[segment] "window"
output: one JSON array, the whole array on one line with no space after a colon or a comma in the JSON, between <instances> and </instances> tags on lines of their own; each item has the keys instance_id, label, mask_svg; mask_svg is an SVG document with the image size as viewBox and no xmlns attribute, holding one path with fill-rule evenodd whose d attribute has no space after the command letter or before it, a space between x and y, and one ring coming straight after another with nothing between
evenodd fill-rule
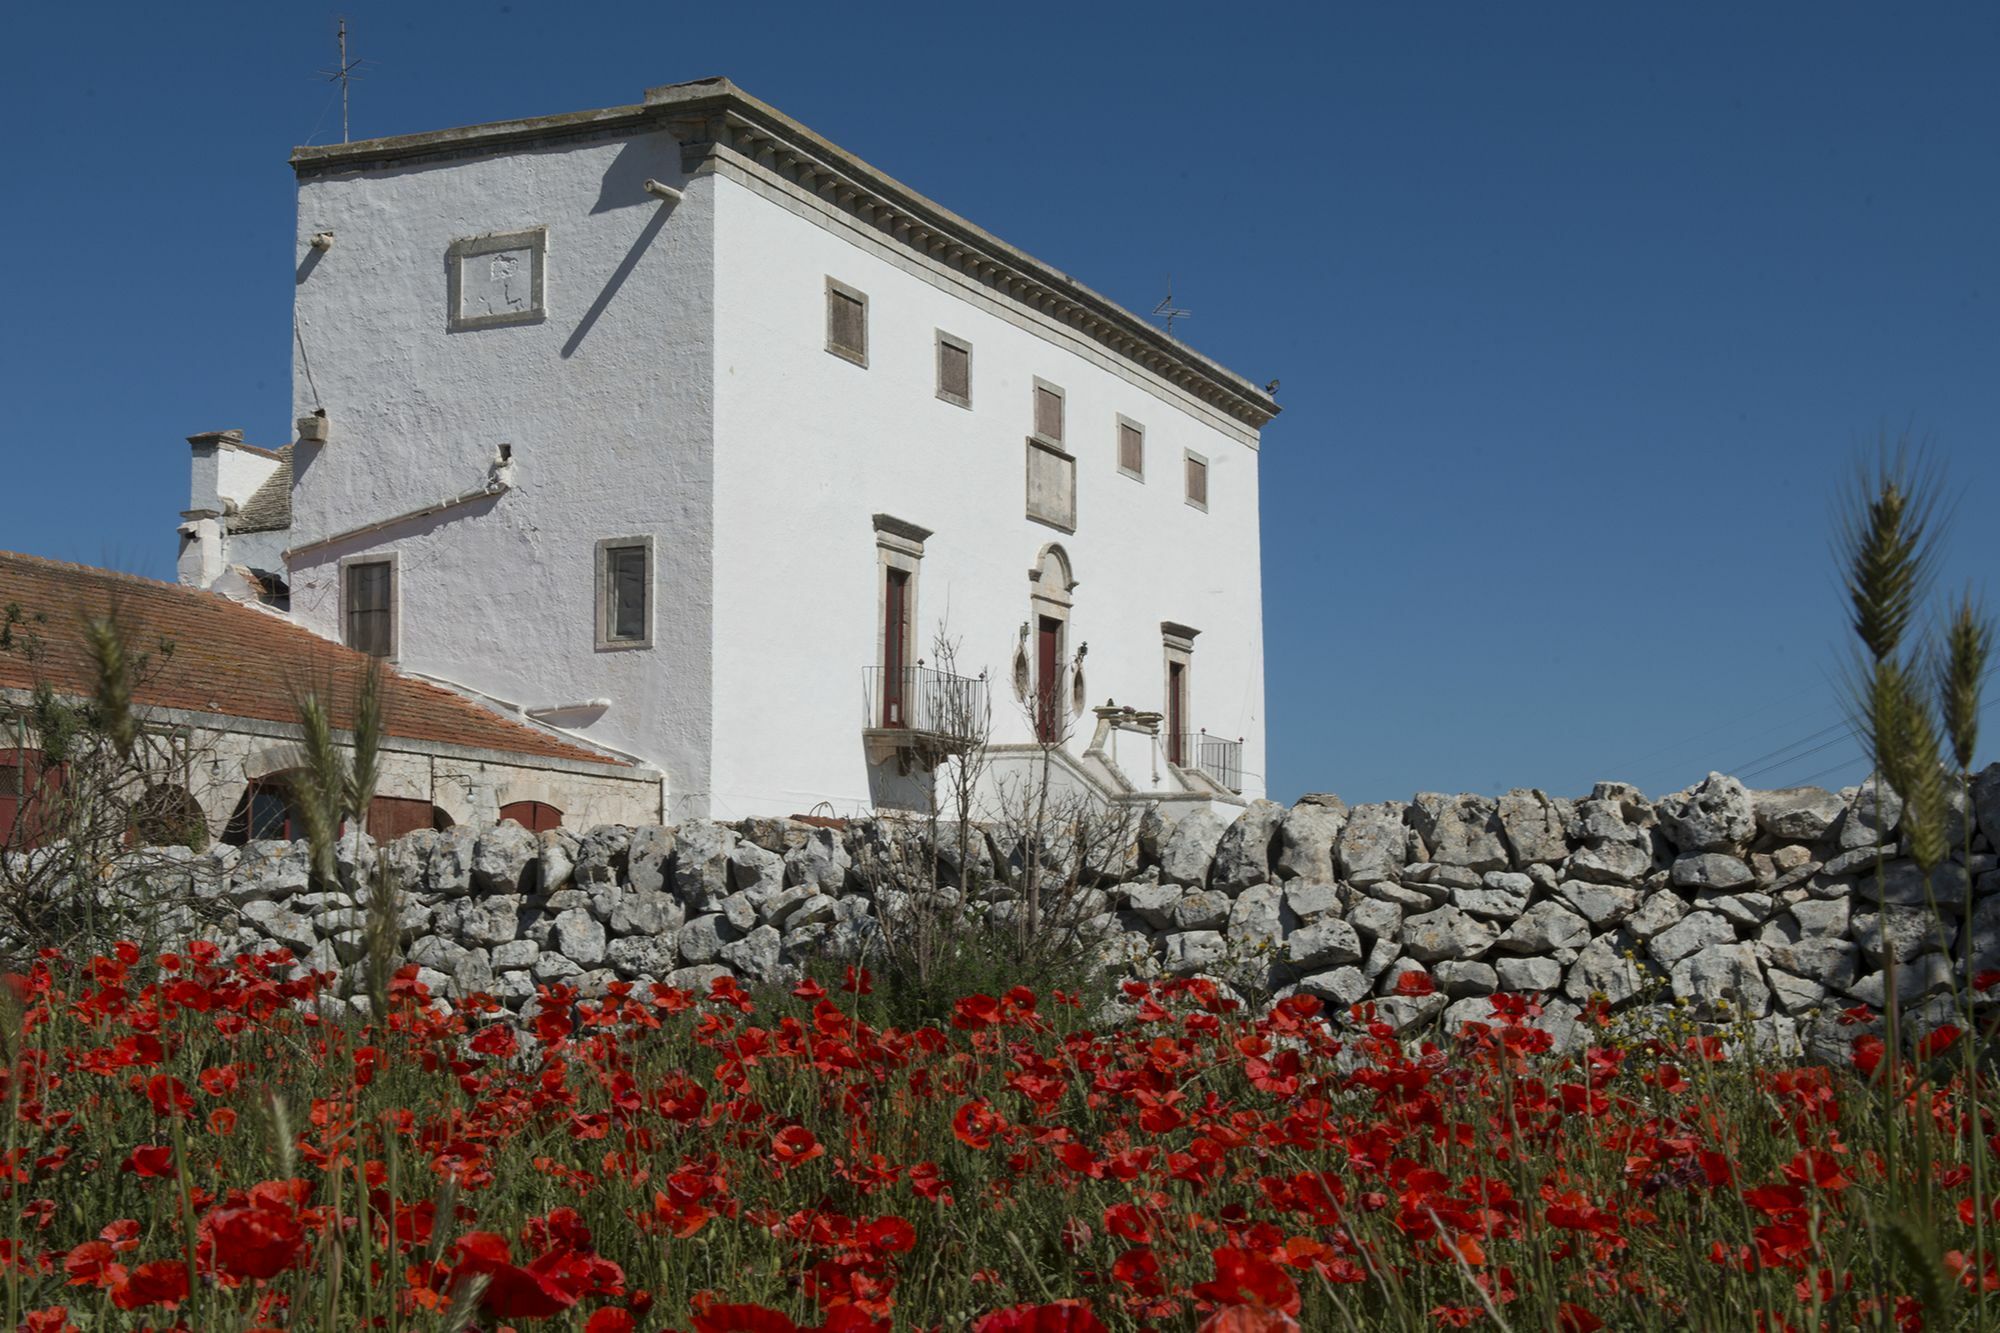
<instances>
[{"instance_id":1,"label":"window","mask_svg":"<svg viewBox=\"0 0 2000 1333\"><path fill-rule=\"evenodd\" d=\"M1117 467L1122 474L1143 481L1144 471L1144 426L1120 415L1117 421Z\"/></svg>"},{"instance_id":2,"label":"window","mask_svg":"<svg viewBox=\"0 0 2000 1333\"><path fill-rule=\"evenodd\" d=\"M651 536L605 539L597 544L596 576L597 598L596 646L601 650L650 647L652 642L652 619L653 545Z\"/></svg>"},{"instance_id":3,"label":"window","mask_svg":"<svg viewBox=\"0 0 2000 1333\"><path fill-rule=\"evenodd\" d=\"M342 562L344 639L351 649L379 658L392 658L396 655L395 564L393 558L372 557Z\"/></svg>"},{"instance_id":4,"label":"window","mask_svg":"<svg viewBox=\"0 0 2000 1333\"><path fill-rule=\"evenodd\" d=\"M827 305L827 351L864 367L868 365L867 328L867 296L859 291L829 277L826 281Z\"/></svg>"},{"instance_id":5,"label":"window","mask_svg":"<svg viewBox=\"0 0 2000 1333\"><path fill-rule=\"evenodd\" d=\"M62 770L59 765L45 767L41 754L26 749L0 750L0 848L19 850L39 846L50 814L46 800L60 791Z\"/></svg>"},{"instance_id":6,"label":"window","mask_svg":"<svg viewBox=\"0 0 2000 1333\"><path fill-rule=\"evenodd\" d=\"M916 628L918 583L925 542L933 532L916 524L880 512L874 516L879 576L879 681L870 710L870 728L906 728L912 725L910 712L918 703L919 685L916 667Z\"/></svg>"},{"instance_id":7,"label":"window","mask_svg":"<svg viewBox=\"0 0 2000 1333\"><path fill-rule=\"evenodd\" d=\"M1034 403L1033 432L1040 440L1059 445L1064 441L1065 396L1063 389L1036 378L1034 385Z\"/></svg>"},{"instance_id":8,"label":"window","mask_svg":"<svg viewBox=\"0 0 2000 1333\"><path fill-rule=\"evenodd\" d=\"M305 836L304 825L294 805L289 788L282 775L250 781L229 820L223 838L225 844L243 846L250 842L265 840L293 841Z\"/></svg>"},{"instance_id":9,"label":"window","mask_svg":"<svg viewBox=\"0 0 2000 1333\"><path fill-rule=\"evenodd\" d=\"M449 329L456 331L541 322L545 317L546 228L454 240L447 252Z\"/></svg>"},{"instance_id":10,"label":"window","mask_svg":"<svg viewBox=\"0 0 2000 1333\"><path fill-rule=\"evenodd\" d=\"M1206 458L1190 451L1185 456L1186 480L1186 500L1188 504L1204 511L1208 509L1208 462Z\"/></svg>"},{"instance_id":11,"label":"window","mask_svg":"<svg viewBox=\"0 0 2000 1333\"><path fill-rule=\"evenodd\" d=\"M937 397L965 408L971 408L971 364L972 350L970 344L940 330L937 334Z\"/></svg>"}]
</instances>

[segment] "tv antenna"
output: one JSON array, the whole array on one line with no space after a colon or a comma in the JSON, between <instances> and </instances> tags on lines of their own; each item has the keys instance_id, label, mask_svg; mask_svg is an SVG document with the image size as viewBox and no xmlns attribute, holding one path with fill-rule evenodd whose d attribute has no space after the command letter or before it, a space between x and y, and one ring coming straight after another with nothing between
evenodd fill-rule
<instances>
[{"instance_id":1,"label":"tv antenna","mask_svg":"<svg viewBox=\"0 0 2000 1333\"><path fill-rule=\"evenodd\" d=\"M1178 318L1188 318L1193 316L1192 311L1174 305L1172 279L1170 274L1167 279L1167 294L1153 309L1152 316L1163 320L1166 332L1172 336L1174 321Z\"/></svg>"},{"instance_id":2,"label":"tv antenna","mask_svg":"<svg viewBox=\"0 0 2000 1333\"><path fill-rule=\"evenodd\" d=\"M348 56L347 31L344 16L337 19L338 66L334 69L319 71L330 81L340 85L342 120L342 143L349 142L349 93L351 81L360 77L358 70L368 62L358 59L350 60Z\"/></svg>"}]
</instances>

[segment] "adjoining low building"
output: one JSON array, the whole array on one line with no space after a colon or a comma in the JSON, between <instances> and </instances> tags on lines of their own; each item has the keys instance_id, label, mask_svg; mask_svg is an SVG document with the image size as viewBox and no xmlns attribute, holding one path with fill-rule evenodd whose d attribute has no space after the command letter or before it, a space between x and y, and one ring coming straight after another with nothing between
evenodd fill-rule
<instances>
[{"instance_id":1,"label":"adjoining low building","mask_svg":"<svg viewBox=\"0 0 2000 1333\"><path fill-rule=\"evenodd\" d=\"M372 659L303 629L272 609L229 597L95 568L0 551L0 609L8 629L0 650L0 847L17 848L33 840L37 796L60 783L61 773L45 771L44 747L31 730L29 703L38 684L72 700L91 697L99 676L84 634L89 621L111 618L131 653L144 657L133 694L136 712L174 758L148 777L147 806L198 812L201 835L231 841L300 835L287 777L303 763L297 701L309 691L330 705L331 720L344 743L350 735L357 688ZM387 839L418 828L513 818L529 828L659 822L666 812L660 772L382 663L385 720L381 777L369 815L370 832Z\"/></svg>"}]
</instances>

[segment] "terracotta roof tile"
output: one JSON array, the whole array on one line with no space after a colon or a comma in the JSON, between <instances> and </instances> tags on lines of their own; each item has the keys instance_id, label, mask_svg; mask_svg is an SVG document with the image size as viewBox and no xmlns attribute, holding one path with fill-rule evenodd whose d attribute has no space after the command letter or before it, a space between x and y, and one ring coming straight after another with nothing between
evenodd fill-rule
<instances>
[{"instance_id":1,"label":"terracotta roof tile","mask_svg":"<svg viewBox=\"0 0 2000 1333\"><path fill-rule=\"evenodd\" d=\"M370 659L269 612L210 593L101 569L0 550L0 609L17 604L43 647L41 660L31 663L20 650L0 652L0 687L28 688L39 678L66 692L88 693L95 676L80 633L84 619L114 612L133 651L149 653L151 677L135 697L143 705L233 716L276 723L296 723L295 694L312 687L331 700L335 726L350 727L354 693ZM391 671L385 672L385 730L393 737L575 761L629 763L501 715L448 689Z\"/></svg>"}]
</instances>

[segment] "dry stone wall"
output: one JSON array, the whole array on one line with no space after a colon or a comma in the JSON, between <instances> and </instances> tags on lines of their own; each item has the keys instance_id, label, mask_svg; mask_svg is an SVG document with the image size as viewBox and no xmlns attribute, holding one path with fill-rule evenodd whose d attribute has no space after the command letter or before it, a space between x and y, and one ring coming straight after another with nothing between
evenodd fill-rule
<instances>
[{"instance_id":1,"label":"dry stone wall","mask_svg":"<svg viewBox=\"0 0 2000 1333\"><path fill-rule=\"evenodd\" d=\"M1541 996L1541 1022L1570 1043L1583 1005L1675 1009L1691 1021L1738 1029L1778 1051L1843 1049L1853 1033L1840 1011L1883 1006L1891 954L1902 1007L1920 1026L1949 1018L1955 979L2000 968L2000 765L1992 766L1953 811L1952 860L1927 877L1898 848L1902 803L1888 788L1751 790L1723 774L1656 801L1625 784L1603 783L1579 800L1519 789L1500 797L1429 795L1350 808L1333 796L1309 796L1290 808L1260 801L1230 820L1204 810L1177 820L1149 811L1119 864L1106 867L1081 904L1108 960L1137 974L1213 975L1257 1001L1305 991L1342 1006L1373 1000L1376 1017L1404 1031L1486 1017L1496 992ZM531 833L514 824L413 833L380 849L381 864L399 896L406 955L438 994L485 992L520 1007L549 982L596 992L615 981L701 987L717 976L780 983L815 961L866 960L878 945L877 917L918 893L942 891L996 923L1012 919L1016 863L1003 838L979 829L968 865L957 865L958 832L947 826L942 889L934 889L922 826L883 818L830 827L778 819ZM368 883L356 867L372 849L354 838L341 846L342 887L313 890L304 843L262 843L185 855L148 873L173 879L213 909L207 933L232 951L286 946L311 968L338 971L362 958ZM1417 970L1436 982L1435 994L1411 995L1399 980Z\"/></svg>"}]
</instances>

